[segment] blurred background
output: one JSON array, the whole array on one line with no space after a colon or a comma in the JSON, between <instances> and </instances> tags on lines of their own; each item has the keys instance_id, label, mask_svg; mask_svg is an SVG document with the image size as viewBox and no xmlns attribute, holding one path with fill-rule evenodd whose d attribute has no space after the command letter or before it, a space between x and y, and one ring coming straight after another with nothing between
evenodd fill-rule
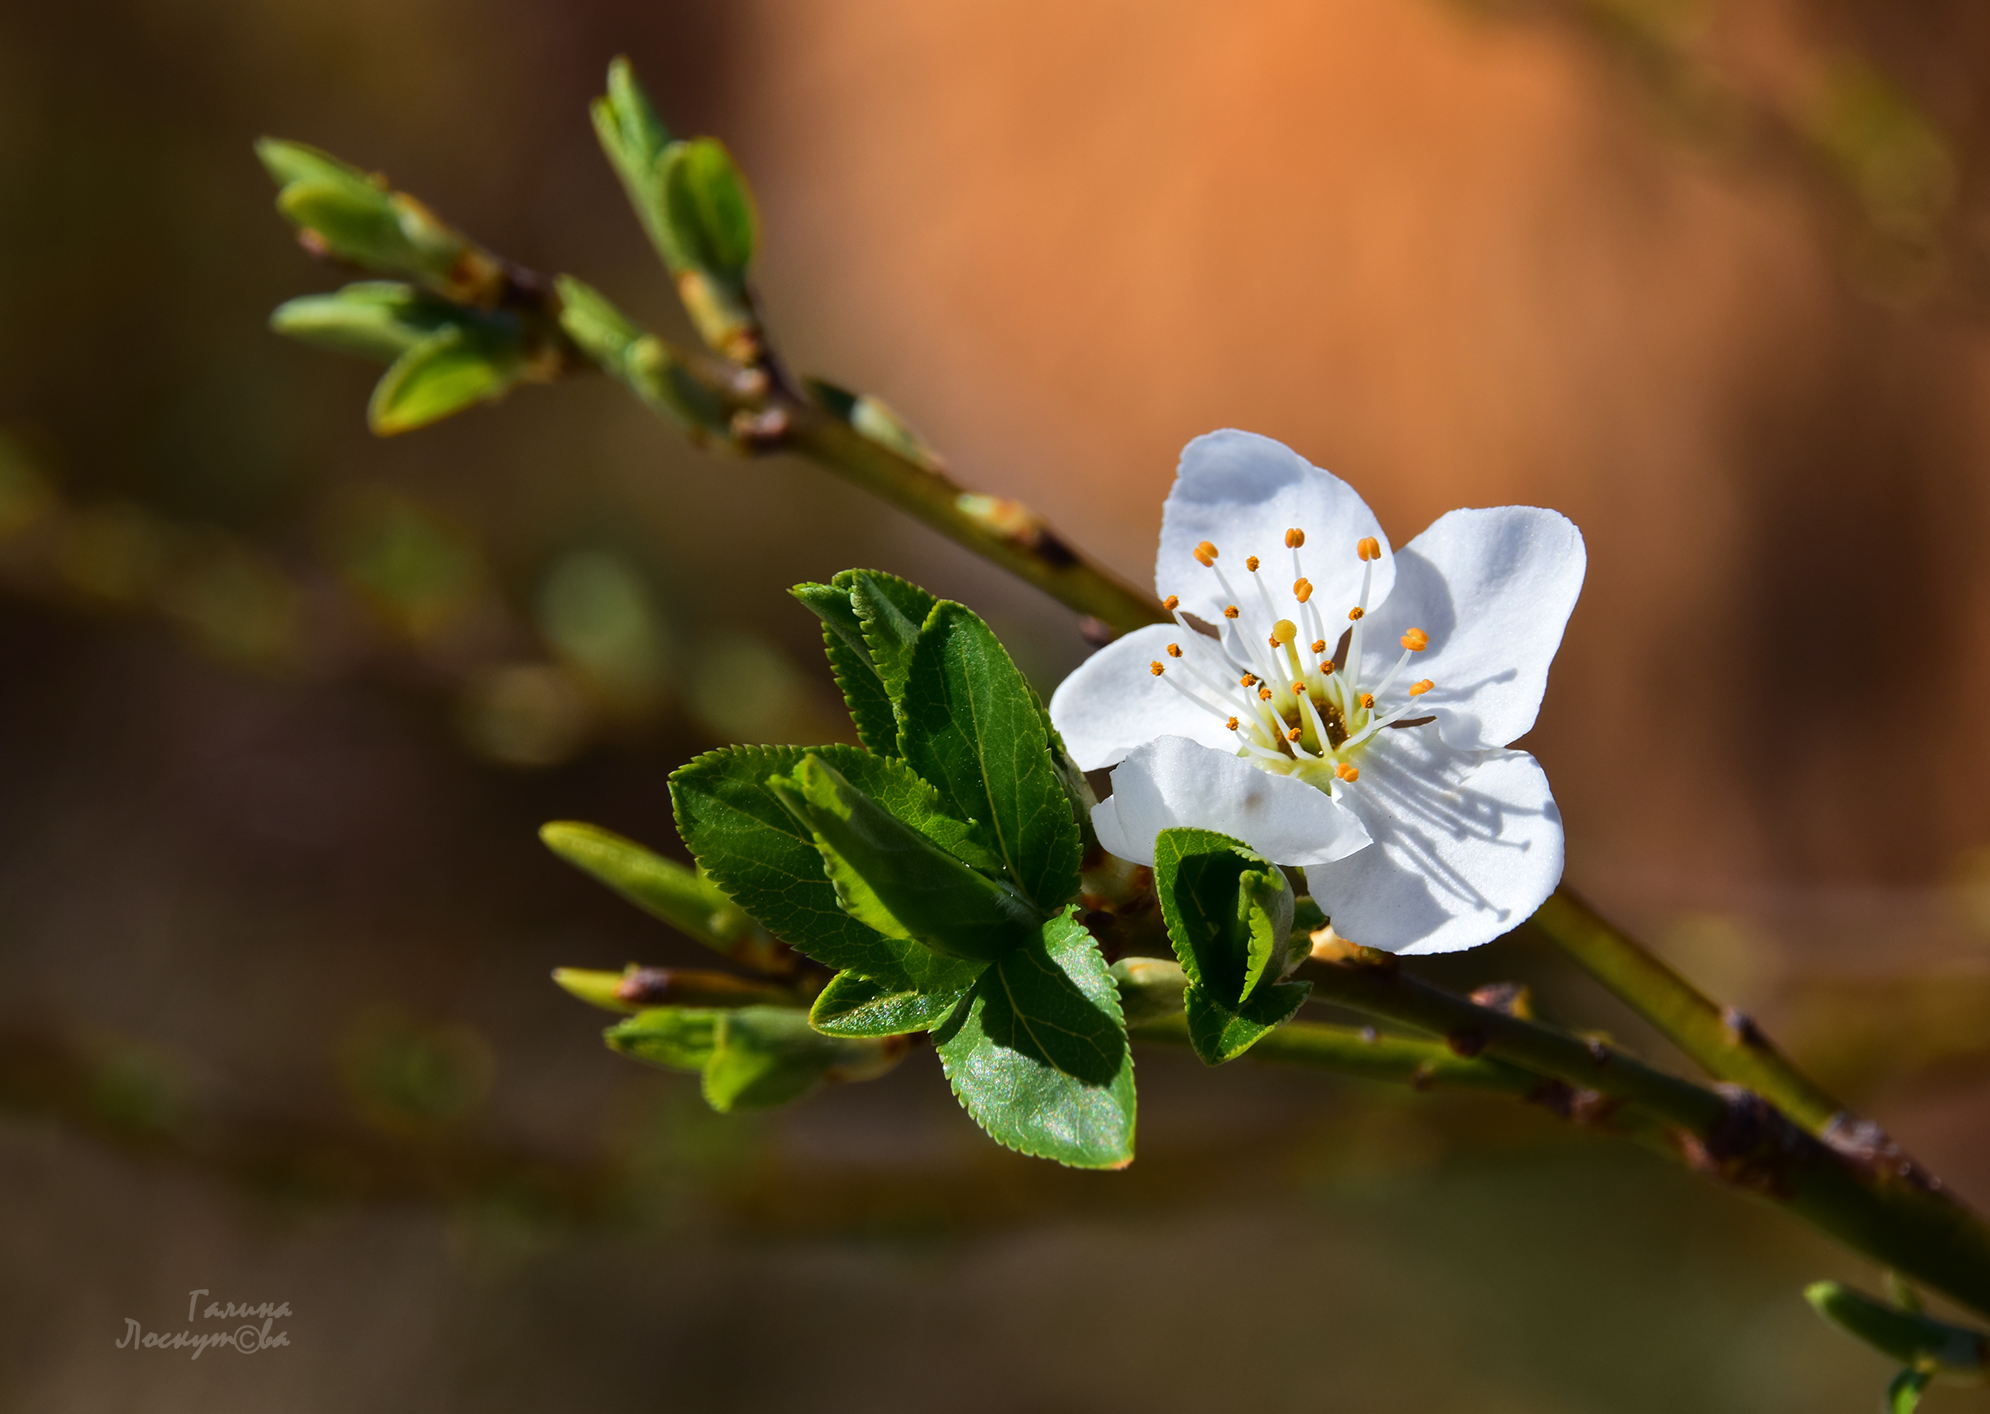
<instances>
[{"instance_id":1,"label":"blurred background","mask_svg":"<svg viewBox=\"0 0 1990 1414\"><path fill-rule=\"evenodd\" d=\"M887 398L977 487L1031 501L1074 540L1143 582L1178 447L1217 425L1267 432L1358 484L1399 544L1452 505L1551 504L1583 526L1592 566L1535 733L1570 828L1570 878L1902 1139L1973 1202L1990 1204L1990 618L1990 13L1959 0L1319 0L1309 4L521 3L110 0L0 9L0 1213L0 1405L32 1411L844 1410L913 1402L975 1410L1864 1411L1888 1373L1802 1306L1803 1281L1873 1274L1782 1218L1532 1112L1143 1051L1141 1160L1122 1176L1071 1174L997 1150L955 1109L931 1056L769 1117L714 1117L694 1084L613 1058L548 968L698 961L697 950L554 861L533 837L544 819L586 818L675 851L664 776L710 744L843 736L814 623L783 590L854 564L898 571L983 611L1045 693L1087 650L1070 615L804 465L695 454L603 379L540 390L391 442L364 432L371 369L277 341L263 321L281 299L340 283L291 241L248 144L273 132L382 170L490 246L536 269L574 271L657 328L684 328L585 120L608 58L628 52L678 131L724 136L758 188L766 305L793 364ZM291 1346L253 1356L117 1351L126 1318L172 1331L193 1288L233 1302L288 1301ZM1670 1063L1658 1043L1544 952L1517 938L1427 969L1449 983L1516 976ZM1985 1408L1981 1393L1940 1389L1928 1408Z\"/></svg>"}]
</instances>

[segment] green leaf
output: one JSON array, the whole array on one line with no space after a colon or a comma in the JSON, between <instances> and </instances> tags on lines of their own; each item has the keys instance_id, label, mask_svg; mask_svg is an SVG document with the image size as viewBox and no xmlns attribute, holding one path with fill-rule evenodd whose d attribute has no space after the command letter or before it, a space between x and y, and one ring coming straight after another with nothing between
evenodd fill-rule
<instances>
[{"instance_id":1,"label":"green leaf","mask_svg":"<svg viewBox=\"0 0 1990 1414\"><path fill-rule=\"evenodd\" d=\"M999 960L984 972L966 1001L934 1035L945 1072L964 1109L993 1139L1018 1151L1076 1167L1121 1168L1133 1160L1135 1099L1132 1063L1113 977L1090 936L1068 911L1045 923L1040 940Z\"/></svg>"},{"instance_id":2,"label":"green leaf","mask_svg":"<svg viewBox=\"0 0 1990 1414\"><path fill-rule=\"evenodd\" d=\"M847 913L888 937L910 940L950 958L988 962L1035 937L1042 917L1010 887L974 871L914 827L895 818L814 753L803 758L790 778L775 777L768 783L796 820L811 831L839 900Z\"/></svg>"},{"instance_id":3,"label":"green leaf","mask_svg":"<svg viewBox=\"0 0 1990 1414\"><path fill-rule=\"evenodd\" d=\"M943 958L916 944L886 936L853 918L841 907L812 834L803 830L767 784L774 778L791 776L807 752L803 747L728 747L698 757L672 774L670 786L679 832L704 870L747 912L791 945L827 967L852 970L895 990L939 990L960 985L973 977L976 965ZM901 763L845 746L826 746L813 750L886 810L946 846L944 825L964 836L965 826L940 815L934 791Z\"/></svg>"},{"instance_id":4,"label":"green leaf","mask_svg":"<svg viewBox=\"0 0 1990 1414\"><path fill-rule=\"evenodd\" d=\"M1078 825L1052 765L1042 719L1027 683L987 625L961 604L941 600L926 620L914 650L899 707L901 755L964 817L980 827L1012 880L1042 909L1060 908L1076 894L1081 850Z\"/></svg>"},{"instance_id":5,"label":"green leaf","mask_svg":"<svg viewBox=\"0 0 1990 1414\"><path fill-rule=\"evenodd\" d=\"M718 139L705 137L671 144L662 155L659 173L668 221L681 262L733 285L743 282L757 245L757 223L751 195L729 152Z\"/></svg>"},{"instance_id":6,"label":"green leaf","mask_svg":"<svg viewBox=\"0 0 1990 1414\"><path fill-rule=\"evenodd\" d=\"M346 189L356 195L387 190L384 180L346 163L327 152L305 144L279 139L264 137L255 142L254 151L279 189L299 184L314 184Z\"/></svg>"},{"instance_id":7,"label":"green leaf","mask_svg":"<svg viewBox=\"0 0 1990 1414\"><path fill-rule=\"evenodd\" d=\"M1280 980L1287 960L1294 902L1283 872L1236 840L1212 832L1179 828L1162 831L1156 842L1155 887L1172 944L1191 982L1228 1007L1236 1008L1262 986Z\"/></svg>"},{"instance_id":8,"label":"green leaf","mask_svg":"<svg viewBox=\"0 0 1990 1414\"><path fill-rule=\"evenodd\" d=\"M894 702L902 695L922 628L939 601L925 590L902 579L876 571L843 571L835 577L834 584L848 589L853 610L859 620L865 645L889 696Z\"/></svg>"},{"instance_id":9,"label":"green leaf","mask_svg":"<svg viewBox=\"0 0 1990 1414\"><path fill-rule=\"evenodd\" d=\"M888 1036L926 1031L946 1020L968 993L971 985L939 992L894 991L849 972L838 973L816 998L809 1014L810 1025L825 1034L841 1036Z\"/></svg>"},{"instance_id":10,"label":"green leaf","mask_svg":"<svg viewBox=\"0 0 1990 1414\"><path fill-rule=\"evenodd\" d=\"M370 281L351 284L333 293L304 296L287 301L272 313L269 324L275 332L321 349L390 362L442 328L465 317L468 312L402 282Z\"/></svg>"},{"instance_id":11,"label":"green leaf","mask_svg":"<svg viewBox=\"0 0 1990 1414\"><path fill-rule=\"evenodd\" d=\"M813 1030L803 1012L785 1008L749 1007L723 1013L717 1034L718 1045L703 1069L703 1096L718 1112L771 1108L801 1098L829 1080L867 1079L887 1071L902 1054L902 1043L896 1048L883 1040L825 1036Z\"/></svg>"},{"instance_id":12,"label":"green leaf","mask_svg":"<svg viewBox=\"0 0 1990 1414\"><path fill-rule=\"evenodd\" d=\"M667 1069L700 1072L718 1049L718 1029L727 1012L717 1009L667 1007L648 1009L604 1031L604 1039L611 1049L631 1058Z\"/></svg>"},{"instance_id":13,"label":"green leaf","mask_svg":"<svg viewBox=\"0 0 1990 1414\"><path fill-rule=\"evenodd\" d=\"M904 669L921 625L936 601L929 593L906 581L877 571L845 570L829 584L805 583L792 587L791 594L823 620L826 655L849 708L861 743L879 755L896 756L898 727L892 698L903 686ZM880 661L890 667L889 681Z\"/></svg>"},{"instance_id":14,"label":"green leaf","mask_svg":"<svg viewBox=\"0 0 1990 1414\"><path fill-rule=\"evenodd\" d=\"M525 371L526 361L522 344L515 338L508 340L455 323L414 345L396 359L376 385L368 407L368 424L377 435L391 435L424 426L480 402L494 401L511 387Z\"/></svg>"},{"instance_id":15,"label":"green leaf","mask_svg":"<svg viewBox=\"0 0 1990 1414\"><path fill-rule=\"evenodd\" d=\"M789 592L822 620L825 652L850 712L860 742L871 751L884 756L897 756L897 725L893 705L864 642L862 621L858 618L847 588L811 582L793 586Z\"/></svg>"},{"instance_id":16,"label":"green leaf","mask_svg":"<svg viewBox=\"0 0 1990 1414\"><path fill-rule=\"evenodd\" d=\"M1259 988L1240 1006L1234 1007L1218 1001L1208 992L1192 984L1185 990L1184 1001L1191 1045L1206 1065L1218 1065L1240 1056L1269 1032L1291 1020L1311 991L1311 983L1277 983Z\"/></svg>"},{"instance_id":17,"label":"green leaf","mask_svg":"<svg viewBox=\"0 0 1990 1414\"><path fill-rule=\"evenodd\" d=\"M1885 1398L1886 1414L1915 1414L1922 1396L1933 1380L1932 1373L1911 1369L1902 1369L1889 1384Z\"/></svg>"},{"instance_id":18,"label":"green leaf","mask_svg":"<svg viewBox=\"0 0 1990 1414\"><path fill-rule=\"evenodd\" d=\"M1981 1373L1990 1366L1990 1344L1982 1333L1918 1313L1900 1310L1836 1282L1820 1281L1806 1288L1804 1295L1821 1316L1877 1350L1909 1367L1958 1373Z\"/></svg>"}]
</instances>

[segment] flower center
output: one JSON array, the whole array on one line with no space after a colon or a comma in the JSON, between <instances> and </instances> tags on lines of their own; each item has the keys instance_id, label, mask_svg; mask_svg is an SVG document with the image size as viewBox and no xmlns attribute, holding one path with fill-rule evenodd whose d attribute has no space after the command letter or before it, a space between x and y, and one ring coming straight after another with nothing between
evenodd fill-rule
<instances>
[{"instance_id":1,"label":"flower center","mask_svg":"<svg viewBox=\"0 0 1990 1414\"><path fill-rule=\"evenodd\" d=\"M1193 549L1194 559L1218 578L1226 603L1224 617L1236 631L1228 644L1222 629L1184 612L1173 594L1163 602L1188 636L1167 646L1168 662L1154 661L1149 670L1191 701L1222 719L1238 741L1240 754L1268 771L1295 775L1335 796L1360 777L1354 760L1381 729L1430 722L1431 716L1410 717L1418 699L1435 685L1426 678L1392 693L1412 657L1428 647L1428 636L1416 627L1401 636L1402 655L1371 684L1361 681L1364 628L1374 564L1381 554L1377 540L1365 536L1354 548L1364 568L1359 602L1347 611L1346 624L1332 640L1300 558L1306 534L1295 527L1284 534L1295 577L1288 595L1267 589L1256 554L1245 559L1253 593L1240 596L1219 563L1219 548L1206 540Z\"/></svg>"}]
</instances>

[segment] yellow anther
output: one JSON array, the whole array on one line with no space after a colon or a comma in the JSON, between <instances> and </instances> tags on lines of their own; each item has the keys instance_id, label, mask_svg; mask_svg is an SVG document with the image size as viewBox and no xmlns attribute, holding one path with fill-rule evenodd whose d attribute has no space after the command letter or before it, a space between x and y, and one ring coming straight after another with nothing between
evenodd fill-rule
<instances>
[{"instance_id":1,"label":"yellow anther","mask_svg":"<svg viewBox=\"0 0 1990 1414\"><path fill-rule=\"evenodd\" d=\"M1299 742L1302 738L1302 729L1295 727L1288 730L1285 734L1288 741L1295 743Z\"/></svg>"},{"instance_id":2,"label":"yellow anther","mask_svg":"<svg viewBox=\"0 0 1990 1414\"><path fill-rule=\"evenodd\" d=\"M1166 651L1169 656L1175 658L1180 658L1184 654L1179 644L1172 643L1166 646Z\"/></svg>"},{"instance_id":3,"label":"yellow anther","mask_svg":"<svg viewBox=\"0 0 1990 1414\"><path fill-rule=\"evenodd\" d=\"M1425 650L1428 646L1429 641L1428 636L1421 628L1411 627L1401 638L1402 646L1412 652L1420 652Z\"/></svg>"},{"instance_id":4,"label":"yellow anther","mask_svg":"<svg viewBox=\"0 0 1990 1414\"><path fill-rule=\"evenodd\" d=\"M1158 677L1165 672L1164 665L1157 660L1150 663L1150 668L1151 674Z\"/></svg>"},{"instance_id":5,"label":"yellow anther","mask_svg":"<svg viewBox=\"0 0 1990 1414\"><path fill-rule=\"evenodd\" d=\"M1175 611L1179 606L1180 601L1178 596L1169 595L1162 601L1162 605L1165 610L1171 613Z\"/></svg>"},{"instance_id":6,"label":"yellow anther","mask_svg":"<svg viewBox=\"0 0 1990 1414\"><path fill-rule=\"evenodd\" d=\"M1293 691L1296 696L1303 697L1307 695L1307 685L1302 681L1297 681L1293 683Z\"/></svg>"},{"instance_id":7,"label":"yellow anther","mask_svg":"<svg viewBox=\"0 0 1990 1414\"><path fill-rule=\"evenodd\" d=\"M1274 693L1267 687L1260 687L1258 695L1261 701L1268 701L1272 700Z\"/></svg>"},{"instance_id":8,"label":"yellow anther","mask_svg":"<svg viewBox=\"0 0 1990 1414\"><path fill-rule=\"evenodd\" d=\"M1316 655L1320 655L1325 653L1327 645L1324 639L1320 640L1316 640L1310 645L1312 653Z\"/></svg>"},{"instance_id":9,"label":"yellow anther","mask_svg":"<svg viewBox=\"0 0 1990 1414\"><path fill-rule=\"evenodd\" d=\"M1255 686L1259 680L1254 674L1246 673L1240 679L1240 685L1247 687Z\"/></svg>"},{"instance_id":10,"label":"yellow anther","mask_svg":"<svg viewBox=\"0 0 1990 1414\"><path fill-rule=\"evenodd\" d=\"M1350 609L1348 615L1349 621L1357 621L1365 616L1365 611L1358 606Z\"/></svg>"},{"instance_id":11,"label":"yellow anther","mask_svg":"<svg viewBox=\"0 0 1990 1414\"><path fill-rule=\"evenodd\" d=\"M1296 639L1298 630L1296 626L1291 620L1280 619L1273 625L1271 635L1274 646L1280 646L1291 643Z\"/></svg>"},{"instance_id":12,"label":"yellow anther","mask_svg":"<svg viewBox=\"0 0 1990 1414\"><path fill-rule=\"evenodd\" d=\"M1205 567L1210 567L1219 554L1217 548L1210 542L1206 540L1199 543L1192 552L1195 559Z\"/></svg>"},{"instance_id":13,"label":"yellow anther","mask_svg":"<svg viewBox=\"0 0 1990 1414\"><path fill-rule=\"evenodd\" d=\"M1407 693L1412 697L1420 696L1432 690L1436 684L1431 680L1425 679L1417 682L1410 686Z\"/></svg>"},{"instance_id":14,"label":"yellow anther","mask_svg":"<svg viewBox=\"0 0 1990 1414\"><path fill-rule=\"evenodd\" d=\"M1247 571L1254 572L1258 570L1260 562L1257 556L1248 556L1246 562Z\"/></svg>"},{"instance_id":15,"label":"yellow anther","mask_svg":"<svg viewBox=\"0 0 1990 1414\"><path fill-rule=\"evenodd\" d=\"M1303 530L1298 528L1289 528L1285 533L1284 542L1287 548L1297 549L1303 546L1306 538Z\"/></svg>"},{"instance_id":16,"label":"yellow anther","mask_svg":"<svg viewBox=\"0 0 1990 1414\"><path fill-rule=\"evenodd\" d=\"M1227 719L1226 725L1227 729L1234 732L1238 729L1239 723L1239 718L1232 716Z\"/></svg>"},{"instance_id":17,"label":"yellow anther","mask_svg":"<svg viewBox=\"0 0 1990 1414\"><path fill-rule=\"evenodd\" d=\"M1374 706L1375 700L1373 694L1367 693L1360 693L1358 699L1360 707L1365 710L1372 710Z\"/></svg>"},{"instance_id":18,"label":"yellow anther","mask_svg":"<svg viewBox=\"0 0 1990 1414\"><path fill-rule=\"evenodd\" d=\"M1335 770L1335 775L1340 779L1346 782L1355 782L1359 776L1358 768L1348 763L1340 763Z\"/></svg>"},{"instance_id":19,"label":"yellow anther","mask_svg":"<svg viewBox=\"0 0 1990 1414\"><path fill-rule=\"evenodd\" d=\"M1362 537L1357 544L1357 553L1360 561L1378 560L1381 552L1378 540L1373 537Z\"/></svg>"},{"instance_id":20,"label":"yellow anther","mask_svg":"<svg viewBox=\"0 0 1990 1414\"><path fill-rule=\"evenodd\" d=\"M1309 580L1303 577L1294 581L1293 588L1293 593L1298 602L1303 604L1309 601L1313 591L1313 586Z\"/></svg>"},{"instance_id":21,"label":"yellow anther","mask_svg":"<svg viewBox=\"0 0 1990 1414\"><path fill-rule=\"evenodd\" d=\"M1223 613L1225 617L1233 620L1238 618L1240 614L1239 608L1235 605L1225 606Z\"/></svg>"}]
</instances>

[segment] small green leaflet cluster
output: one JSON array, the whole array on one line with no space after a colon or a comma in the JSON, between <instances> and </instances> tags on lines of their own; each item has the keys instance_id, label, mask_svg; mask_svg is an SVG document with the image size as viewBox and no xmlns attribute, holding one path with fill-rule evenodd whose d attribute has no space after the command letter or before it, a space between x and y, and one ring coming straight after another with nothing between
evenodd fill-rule
<instances>
[{"instance_id":1,"label":"small green leaflet cluster","mask_svg":"<svg viewBox=\"0 0 1990 1414\"><path fill-rule=\"evenodd\" d=\"M743 983L710 974L680 974L672 1004L639 1007L630 974L563 972L555 976L578 997L636 1015L607 1032L609 1045L632 1058L702 1074L707 1099L721 1110L786 1103L826 1081L878 1075L927 1033L963 1109L1000 1143L1078 1167L1117 1168L1132 1160L1136 1103L1121 987L1076 911L1090 795L1036 696L991 631L973 612L885 573L849 571L791 592L823 621L825 649L854 721L860 745L726 747L692 759L669 778L677 828L698 864L695 873L597 827L560 822L542 832L555 851L661 919L763 973L793 973L795 952L832 973L818 989L802 979L721 1006ZM1191 1043L1210 1065L1232 1060L1295 1013L1310 987L1286 982L1296 932L1319 922L1278 868L1224 835L1176 829L1161 835L1153 883L1180 966L1165 998L1131 984L1136 1000L1186 1012Z\"/></svg>"},{"instance_id":2,"label":"small green leaflet cluster","mask_svg":"<svg viewBox=\"0 0 1990 1414\"><path fill-rule=\"evenodd\" d=\"M1155 887L1172 944L1189 983L1184 998L1191 1045L1210 1066L1236 1058L1271 1030L1291 1019L1309 994L1311 984L1286 982L1295 917L1295 896L1282 870L1230 837L1206 831L1179 828L1162 831L1156 842Z\"/></svg>"},{"instance_id":3,"label":"small green leaflet cluster","mask_svg":"<svg viewBox=\"0 0 1990 1414\"><path fill-rule=\"evenodd\" d=\"M815 1000L808 1021L822 1036L857 1040L930 1032L951 1084L966 1111L997 1140L1020 1151L1083 1167L1119 1167L1132 1158L1135 1118L1132 1066L1116 989L1098 946L1074 916L1082 845L1078 814L1042 706L989 628L969 610L888 575L858 571L793 591L824 622L827 653L855 720L861 746L726 748L698 757L670 777L678 828L703 872L772 933L836 974Z\"/></svg>"}]
</instances>

